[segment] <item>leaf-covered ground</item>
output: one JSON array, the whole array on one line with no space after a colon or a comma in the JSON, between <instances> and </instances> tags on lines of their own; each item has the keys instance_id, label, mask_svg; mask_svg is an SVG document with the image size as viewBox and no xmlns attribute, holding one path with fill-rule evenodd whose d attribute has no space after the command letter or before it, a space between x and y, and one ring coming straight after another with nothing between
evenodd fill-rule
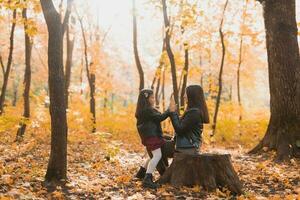
<instances>
[{"instance_id":1,"label":"leaf-covered ground","mask_svg":"<svg viewBox=\"0 0 300 200\"><path fill-rule=\"evenodd\" d=\"M276 164L272 162L273 154L267 153L257 156L248 156L243 149L217 149L216 147L204 146L204 151L217 152L221 153L228 152L232 154L232 158L233 164L241 179L244 185L245 194L243 196L235 197L225 190L212 193L208 193L198 186L191 188L184 187L180 188L176 188L166 185L157 190L146 190L141 187L141 182L137 180L133 177L143 160L144 152L142 147L138 145L131 148L130 144L112 139L110 134L103 133L91 134L70 132L69 136L68 157L68 182L65 187L58 186L56 189L43 187L43 181L48 160L49 150L49 136L35 135L26 138L25 141L19 144L14 143L12 137L8 134L2 137L0 143L0 199L140 199L230 199L234 198L243 199L300 199L300 162L292 159L290 164Z\"/></svg>"}]
</instances>

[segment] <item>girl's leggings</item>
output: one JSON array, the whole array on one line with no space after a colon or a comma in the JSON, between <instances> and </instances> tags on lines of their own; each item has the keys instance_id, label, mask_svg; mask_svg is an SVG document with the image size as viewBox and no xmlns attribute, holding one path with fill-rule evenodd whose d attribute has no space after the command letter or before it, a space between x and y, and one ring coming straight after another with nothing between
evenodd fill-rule
<instances>
[{"instance_id":1,"label":"girl's leggings","mask_svg":"<svg viewBox=\"0 0 300 200\"><path fill-rule=\"evenodd\" d=\"M162 155L161 148L159 148L153 151L152 152L153 157L148 161L150 162L146 162L147 164L147 168L146 173L151 174L154 172L158 163L162 157Z\"/></svg>"}]
</instances>

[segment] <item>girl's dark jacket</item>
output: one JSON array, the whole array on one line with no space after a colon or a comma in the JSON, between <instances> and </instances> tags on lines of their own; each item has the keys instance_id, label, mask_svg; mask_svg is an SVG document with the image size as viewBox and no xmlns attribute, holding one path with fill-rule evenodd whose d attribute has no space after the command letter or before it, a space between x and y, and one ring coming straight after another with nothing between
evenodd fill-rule
<instances>
[{"instance_id":1,"label":"girl's dark jacket","mask_svg":"<svg viewBox=\"0 0 300 200\"><path fill-rule=\"evenodd\" d=\"M187 110L181 118L180 119L177 113L178 112L171 112L170 115L173 127L174 127L176 134L176 148L199 148L200 145L202 141L202 137L203 125L201 118L201 113L199 109L197 108L192 108Z\"/></svg>"},{"instance_id":2,"label":"girl's dark jacket","mask_svg":"<svg viewBox=\"0 0 300 200\"><path fill-rule=\"evenodd\" d=\"M146 109L141 111L138 118L137 119L137 127L140 137L143 138L149 137L156 136L162 137L163 133L162 131L161 124L160 123L169 117L169 113L170 114L168 110L163 113L164 114L161 113L157 110L153 108L148 108Z\"/></svg>"}]
</instances>

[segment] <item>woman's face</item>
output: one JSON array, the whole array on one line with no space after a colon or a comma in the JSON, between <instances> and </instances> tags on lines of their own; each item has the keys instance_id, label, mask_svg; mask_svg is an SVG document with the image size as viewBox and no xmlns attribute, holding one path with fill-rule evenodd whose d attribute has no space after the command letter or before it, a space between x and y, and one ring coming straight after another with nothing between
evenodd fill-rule
<instances>
[{"instance_id":1,"label":"woman's face","mask_svg":"<svg viewBox=\"0 0 300 200\"><path fill-rule=\"evenodd\" d=\"M151 106L153 107L155 104L155 98L153 94L149 96L148 100Z\"/></svg>"}]
</instances>

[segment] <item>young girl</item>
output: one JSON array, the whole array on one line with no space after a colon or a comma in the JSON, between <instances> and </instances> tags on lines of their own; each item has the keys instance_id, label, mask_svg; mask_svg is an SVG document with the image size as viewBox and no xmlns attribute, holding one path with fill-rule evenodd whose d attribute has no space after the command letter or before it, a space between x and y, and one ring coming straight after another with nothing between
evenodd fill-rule
<instances>
[{"instance_id":1,"label":"young girl","mask_svg":"<svg viewBox=\"0 0 300 200\"><path fill-rule=\"evenodd\" d=\"M138 99L136 111L135 116L137 119L137 128L143 144L146 148L148 152L151 152L152 158L145 163L145 168L141 167L140 171L138 172L137 177L140 178L144 177L143 182L143 187L153 188L153 189L157 188L157 184L154 183L152 179L152 174L155 170L158 163L162 157L162 153L161 148L165 143L165 141L162 136L163 134L160 122L168 118L169 114L168 110L162 114L154 108L155 100L153 93L153 90L145 89L140 92Z\"/></svg>"}]
</instances>

